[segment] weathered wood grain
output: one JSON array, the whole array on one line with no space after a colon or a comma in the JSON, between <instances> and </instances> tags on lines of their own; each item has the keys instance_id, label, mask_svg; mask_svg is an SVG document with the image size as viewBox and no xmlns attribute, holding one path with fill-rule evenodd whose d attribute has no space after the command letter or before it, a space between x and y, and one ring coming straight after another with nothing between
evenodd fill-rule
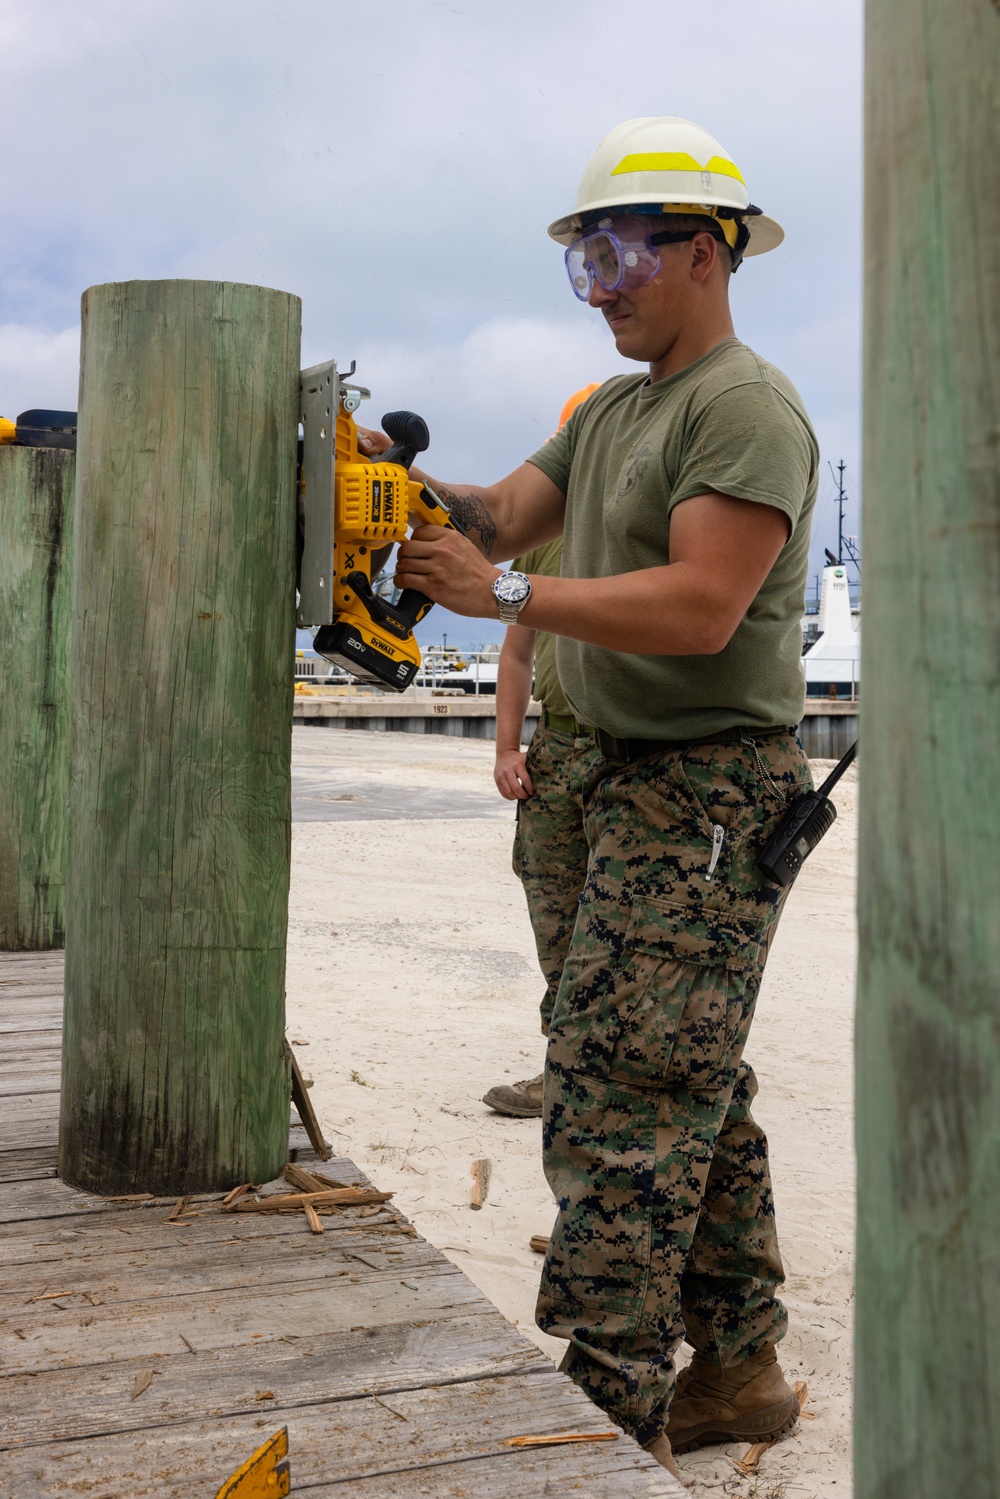
<instances>
[{"instance_id":1,"label":"weathered wood grain","mask_svg":"<svg viewBox=\"0 0 1000 1499\"><path fill-rule=\"evenodd\" d=\"M295 478L300 322L300 300L280 291L224 283L168 281L107 284L84 293L72 670L71 817L60 1170L67 1181L104 1192L206 1190L274 1176L286 1159L289 1081L283 1050L285 952L290 835L290 745L295 546Z\"/></svg>"},{"instance_id":2,"label":"weathered wood grain","mask_svg":"<svg viewBox=\"0 0 1000 1499\"><path fill-rule=\"evenodd\" d=\"M35 1094L28 1098L0 1098L0 1142L45 1143L58 1128L58 1092L51 1091Z\"/></svg>"},{"instance_id":3,"label":"weathered wood grain","mask_svg":"<svg viewBox=\"0 0 1000 1499\"><path fill-rule=\"evenodd\" d=\"M993 1499L1000 1474L1000 1274L1000 1194L995 1187L1000 1147L1000 806L995 771L1000 733L1000 206L1000 9L994 0L953 0L946 6L867 0L863 714L861 724L858 1032L858 1255L855 1473L858 1499Z\"/></svg>"},{"instance_id":4,"label":"weathered wood grain","mask_svg":"<svg viewBox=\"0 0 1000 1499\"><path fill-rule=\"evenodd\" d=\"M419 1267L438 1269L443 1273L454 1269L440 1252L418 1237L380 1236L355 1223L319 1242L303 1228L280 1238L205 1237L206 1219L198 1219L191 1228L174 1228L150 1250L144 1237L137 1245L115 1232L115 1243L94 1254L79 1239L63 1245L61 1256L41 1257L36 1249L30 1260L0 1264L0 1317L26 1306L31 1314L45 1312L44 1304L36 1299L55 1285L76 1297L97 1297L110 1308L163 1301L156 1314L168 1315L170 1299L179 1295L258 1287L279 1280L283 1286L350 1275L357 1279ZM166 1208L155 1210L161 1222L167 1220ZM195 1226L203 1233L199 1240L190 1239Z\"/></svg>"},{"instance_id":5,"label":"weathered wood grain","mask_svg":"<svg viewBox=\"0 0 1000 1499\"><path fill-rule=\"evenodd\" d=\"M57 1144L54 1138L48 1146L29 1146L14 1150L0 1150L0 1183L51 1177L55 1177L57 1169Z\"/></svg>"},{"instance_id":6,"label":"weathered wood grain","mask_svg":"<svg viewBox=\"0 0 1000 1499\"><path fill-rule=\"evenodd\" d=\"M564 1430L606 1431L611 1423L565 1377L550 1371L396 1391L391 1395L303 1405L266 1401L258 1416L236 1415L222 1423L212 1418L94 1438L81 1442L51 1443L2 1453L0 1470L12 1487L31 1478L35 1495L55 1495L70 1473L81 1491L98 1493L102 1482L134 1497L189 1495L200 1488L209 1493L254 1450L269 1428L288 1424L294 1490L308 1489L336 1474L341 1492L353 1492L352 1486L367 1475L394 1475L396 1494L419 1493L412 1480L432 1465L446 1464L471 1495L478 1475L454 1472L459 1465L477 1470L503 1469L508 1495L545 1492L522 1484L522 1476L535 1474L538 1454L506 1447L508 1436ZM591 1480L615 1472L618 1495L678 1492L672 1488L627 1487L632 1477L642 1484L649 1473L659 1485L663 1470L624 1437L617 1442L548 1450L555 1462L549 1473L572 1474L582 1493L592 1494ZM157 1398L155 1377L146 1395L151 1415Z\"/></svg>"},{"instance_id":7,"label":"weathered wood grain","mask_svg":"<svg viewBox=\"0 0 1000 1499\"><path fill-rule=\"evenodd\" d=\"M70 602L75 456L66 450L1 446L0 455L0 691L0 950L61 948L64 939L68 788Z\"/></svg>"},{"instance_id":8,"label":"weathered wood grain","mask_svg":"<svg viewBox=\"0 0 1000 1499\"><path fill-rule=\"evenodd\" d=\"M184 1338L201 1351L279 1339L418 1320L442 1321L488 1302L454 1266L411 1267L396 1275L365 1273L281 1286L273 1281L250 1296L243 1289L188 1293L153 1302L92 1306L55 1299L22 1308L0 1328L0 1358L9 1373L82 1365L92 1366L119 1360L125 1352L138 1357L181 1350Z\"/></svg>"},{"instance_id":9,"label":"weathered wood grain","mask_svg":"<svg viewBox=\"0 0 1000 1499\"><path fill-rule=\"evenodd\" d=\"M680 1495L670 1479L629 1440L524 1452L505 1446L506 1436L557 1430L607 1429L607 1420L500 1315L458 1269L416 1234L391 1205L346 1209L324 1219L324 1234L316 1239L294 1215L222 1213L219 1195L192 1195L186 1206L203 1210L187 1227L168 1222L177 1196L139 1203L113 1202L48 1179L0 1184L0 1495L185 1495L211 1492L258 1446L266 1428L287 1424L295 1432L295 1490L397 1499L400 1494L503 1496L572 1492L598 1499ZM32 1116L17 1120L17 1145L0 1151L0 1167L23 1152L52 1150L55 1095L37 1098L0 1100L0 1141L22 1105ZM349 1159L319 1163L299 1127L289 1137L305 1166L346 1185L372 1185ZM0 981L11 969L0 957ZM284 1191L288 1180L264 1184Z\"/></svg>"},{"instance_id":10,"label":"weathered wood grain","mask_svg":"<svg viewBox=\"0 0 1000 1499\"><path fill-rule=\"evenodd\" d=\"M262 1412L256 1394L270 1387L281 1404L355 1399L359 1396L550 1368L548 1361L490 1306L441 1322L408 1323L270 1341L266 1344L191 1353L184 1347L156 1359L155 1422L162 1425L203 1417ZM150 1425L149 1411L129 1398L137 1375L150 1366L147 1358L126 1358L96 1367L83 1390L78 1368L0 1377L0 1400L5 1415L0 1432L0 1448L138 1429Z\"/></svg>"},{"instance_id":11,"label":"weathered wood grain","mask_svg":"<svg viewBox=\"0 0 1000 1499\"><path fill-rule=\"evenodd\" d=\"M86 1198L94 1204L94 1213L62 1214L52 1217L23 1217L4 1224L0 1237L0 1265L28 1265L36 1259L64 1259L56 1250L69 1248L74 1256L148 1253L177 1247L177 1229L162 1224L172 1207L172 1199L162 1199L150 1205L123 1205L109 1208L105 1198ZM199 1254L223 1243L247 1244L257 1240L293 1240L304 1232L302 1227L281 1213L234 1224L223 1215L199 1217L190 1229L184 1229L183 1240ZM419 1236L388 1206L375 1212L349 1211L324 1223L327 1244L336 1234L386 1234L400 1241ZM286 1255L289 1245L276 1243L275 1255Z\"/></svg>"}]
</instances>

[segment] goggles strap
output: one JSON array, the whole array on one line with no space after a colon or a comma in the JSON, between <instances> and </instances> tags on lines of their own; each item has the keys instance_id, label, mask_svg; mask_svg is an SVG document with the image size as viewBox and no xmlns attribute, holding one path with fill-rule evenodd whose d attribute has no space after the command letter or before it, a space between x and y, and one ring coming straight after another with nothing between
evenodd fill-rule
<instances>
[{"instance_id":1,"label":"goggles strap","mask_svg":"<svg viewBox=\"0 0 1000 1499\"><path fill-rule=\"evenodd\" d=\"M690 229L673 231L663 231L652 234L647 238L650 245L656 245L678 243L690 240L697 234L703 232L708 232L721 243L725 243L731 248L730 242L721 225L713 225L697 230Z\"/></svg>"}]
</instances>

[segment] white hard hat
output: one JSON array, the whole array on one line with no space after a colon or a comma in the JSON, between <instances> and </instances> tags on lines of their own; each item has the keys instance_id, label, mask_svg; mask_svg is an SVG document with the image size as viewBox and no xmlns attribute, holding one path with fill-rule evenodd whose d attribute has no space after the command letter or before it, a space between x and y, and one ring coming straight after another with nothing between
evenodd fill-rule
<instances>
[{"instance_id":1,"label":"white hard hat","mask_svg":"<svg viewBox=\"0 0 1000 1499\"><path fill-rule=\"evenodd\" d=\"M573 212L554 221L547 233L558 242L569 246L580 234L585 214L598 210L644 206L652 213L702 211L724 220L735 217L744 222L750 238L742 253L747 256L777 248L785 236L779 224L752 206L742 175L720 143L695 123L678 117L646 117L619 124L606 135L583 171Z\"/></svg>"}]
</instances>

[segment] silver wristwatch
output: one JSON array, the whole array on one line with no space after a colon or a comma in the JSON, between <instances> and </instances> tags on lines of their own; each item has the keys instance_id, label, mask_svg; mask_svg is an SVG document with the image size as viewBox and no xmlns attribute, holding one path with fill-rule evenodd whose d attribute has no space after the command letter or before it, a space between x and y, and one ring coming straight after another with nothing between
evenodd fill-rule
<instances>
[{"instance_id":1,"label":"silver wristwatch","mask_svg":"<svg viewBox=\"0 0 1000 1499\"><path fill-rule=\"evenodd\" d=\"M528 601L532 590L529 578L523 573L507 570L497 578L492 586L494 595L497 601L499 620L506 625L516 624L520 612Z\"/></svg>"}]
</instances>

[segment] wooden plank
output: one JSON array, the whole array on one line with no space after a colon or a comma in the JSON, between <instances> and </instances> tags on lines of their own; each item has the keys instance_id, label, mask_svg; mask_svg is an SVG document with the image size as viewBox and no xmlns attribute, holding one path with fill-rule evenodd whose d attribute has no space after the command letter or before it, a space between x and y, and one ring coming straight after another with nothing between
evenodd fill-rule
<instances>
[{"instance_id":1,"label":"wooden plank","mask_svg":"<svg viewBox=\"0 0 1000 1499\"><path fill-rule=\"evenodd\" d=\"M0 1236L0 1267L14 1265L27 1266L114 1253L142 1254L177 1248L179 1230L165 1223L170 1203L161 1203L147 1215L111 1209L75 1218L36 1219L5 1225ZM285 1214L242 1221L226 1233L226 1224L211 1218L200 1218L180 1235L196 1256L228 1241L242 1244L259 1239L293 1241L305 1231L302 1226ZM328 1244L339 1234L370 1233L417 1238L388 1207L362 1219L354 1212L324 1219L325 1240ZM287 1248L278 1248L275 1253L286 1253Z\"/></svg>"},{"instance_id":2,"label":"wooden plank","mask_svg":"<svg viewBox=\"0 0 1000 1499\"><path fill-rule=\"evenodd\" d=\"M42 1314L46 1308L35 1299L55 1287L81 1299L91 1295L110 1308L161 1300L164 1308L176 1295L273 1285L277 1276L283 1286L351 1274L356 1278L420 1267L454 1268L439 1251L417 1236L375 1234L356 1223L318 1242L306 1229L304 1217L296 1229L280 1237L243 1237L231 1225L223 1237L190 1239L195 1227L204 1229L205 1220L196 1220L190 1229L169 1226L171 1236L153 1249L115 1232L113 1244L102 1236L100 1252L89 1253L79 1239L63 1242L61 1253L42 1258L0 1265L0 1316ZM157 1211L160 1222L166 1224L166 1209Z\"/></svg>"},{"instance_id":3,"label":"wooden plank","mask_svg":"<svg viewBox=\"0 0 1000 1499\"><path fill-rule=\"evenodd\" d=\"M38 988L26 988L15 992L8 989L0 989L0 1019L7 1027L41 1024L62 1027L62 994L56 995Z\"/></svg>"},{"instance_id":4,"label":"wooden plank","mask_svg":"<svg viewBox=\"0 0 1000 1499\"><path fill-rule=\"evenodd\" d=\"M417 1320L444 1320L488 1303L456 1267L436 1265L410 1268L396 1274L373 1272L336 1276L283 1286L275 1275L251 1297L244 1289L189 1293L150 1302L82 1307L78 1298L40 1302L24 1308L0 1328L0 1354L4 1369L11 1373L114 1362L127 1350L131 1356L153 1356L183 1349L185 1338L199 1350L241 1346L293 1336L314 1336L318 1329L331 1332Z\"/></svg>"},{"instance_id":5,"label":"wooden plank","mask_svg":"<svg viewBox=\"0 0 1000 1499\"><path fill-rule=\"evenodd\" d=\"M9 1078L25 1071L59 1077L61 1064L61 1036L58 1030L36 1030L23 1028L8 1035L0 1051L0 1076Z\"/></svg>"},{"instance_id":6,"label":"wooden plank","mask_svg":"<svg viewBox=\"0 0 1000 1499\"><path fill-rule=\"evenodd\" d=\"M19 971L33 968L46 969L57 966L61 966L64 958L64 953L57 951L49 952L16 952L4 953L0 963L5 971Z\"/></svg>"},{"instance_id":7,"label":"wooden plank","mask_svg":"<svg viewBox=\"0 0 1000 1499\"><path fill-rule=\"evenodd\" d=\"M494 1310L486 1304L447 1321L400 1323L280 1339L192 1354L184 1347L156 1359L155 1424L169 1424L201 1417L262 1412L256 1393L271 1388L282 1404L345 1400L367 1394L552 1368L550 1362ZM77 1438L150 1426L149 1406L129 1398L137 1376L151 1366L148 1358L125 1358L95 1367L82 1384L80 1367L0 1376L0 1401L4 1410L0 1449L24 1443Z\"/></svg>"},{"instance_id":8,"label":"wooden plank","mask_svg":"<svg viewBox=\"0 0 1000 1499\"><path fill-rule=\"evenodd\" d=\"M0 1469L11 1490L49 1496L71 1481L77 1492L128 1494L131 1499L209 1494L260 1445L261 1433L288 1424L293 1490L308 1489L337 1475L336 1489L350 1493L365 1476L394 1479L396 1495L418 1493L421 1474L448 1465L455 1493L481 1494L480 1478L499 1469L504 1475L507 1496L545 1492L534 1487L540 1453L506 1447L506 1438L529 1433L612 1430L606 1417L565 1377L550 1371L396 1391L391 1395L305 1405L284 1404L276 1388L274 1401L258 1402L259 1414L197 1420L77 1441L38 1444L4 1452ZM548 1449L548 1471L565 1490L572 1475L582 1494L594 1494L594 1484L615 1475L617 1495L677 1494L663 1470L623 1435L613 1442ZM151 1416L156 1404L156 1375L146 1395Z\"/></svg>"},{"instance_id":9,"label":"wooden plank","mask_svg":"<svg viewBox=\"0 0 1000 1499\"><path fill-rule=\"evenodd\" d=\"M290 765L296 515L295 488L301 307L298 297L265 287L206 281L133 281L94 286L84 292L71 700L74 727L67 902L72 913L66 958L66 1069L59 1165L65 1180L100 1191L199 1191L273 1176L286 1159L289 1079L282 1051L290 821Z\"/></svg>"},{"instance_id":10,"label":"wooden plank","mask_svg":"<svg viewBox=\"0 0 1000 1499\"><path fill-rule=\"evenodd\" d=\"M53 1228L87 1234L112 1228L148 1233L145 1214L157 1214L156 1206L116 1203L111 1199L81 1192L59 1181L54 1183L22 1184L5 1188L0 1197L0 1263L11 1244L22 1238L29 1239L51 1237L45 1226L45 1219L54 1218ZM371 1185L366 1176L349 1159L335 1158L320 1168L346 1184ZM345 1211L344 1222L402 1221L399 1214L390 1206L383 1210L362 1209ZM243 1233L285 1232L283 1228L260 1224L253 1228L257 1215L246 1215L232 1232ZM164 1216L177 1197L159 1199ZM226 1225L232 1221L220 1215L218 1233L224 1238ZM79 1223L65 1222L79 1214ZM47 1101L43 1098L35 1103L38 1108ZM14 1101L7 1100L6 1107L14 1107Z\"/></svg>"},{"instance_id":11,"label":"wooden plank","mask_svg":"<svg viewBox=\"0 0 1000 1499\"><path fill-rule=\"evenodd\" d=\"M53 1091L22 1098L0 1098L0 1140L13 1146L34 1142L45 1143L58 1128L58 1115L59 1095Z\"/></svg>"},{"instance_id":12,"label":"wooden plank","mask_svg":"<svg viewBox=\"0 0 1000 1499\"><path fill-rule=\"evenodd\" d=\"M594 1449L565 1447L523 1453L513 1469L506 1451L498 1458L446 1461L411 1470L393 1469L352 1479L349 1492L361 1499L399 1499L402 1494L421 1499L510 1499L514 1496L580 1495L582 1499L684 1499L688 1492L631 1442L623 1439L616 1443L596 1444ZM310 1499L343 1499L345 1487L337 1480L309 1487Z\"/></svg>"},{"instance_id":13,"label":"wooden plank","mask_svg":"<svg viewBox=\"0 0 1000 1499\"><path fill-rule=\"evenodd\" d=\"M48 1145L32 1146L0 1151L0 1183L39 1178L55 1177L57 1168L57 1141L54 1137Z\"/></svg>"}]
</instances>

